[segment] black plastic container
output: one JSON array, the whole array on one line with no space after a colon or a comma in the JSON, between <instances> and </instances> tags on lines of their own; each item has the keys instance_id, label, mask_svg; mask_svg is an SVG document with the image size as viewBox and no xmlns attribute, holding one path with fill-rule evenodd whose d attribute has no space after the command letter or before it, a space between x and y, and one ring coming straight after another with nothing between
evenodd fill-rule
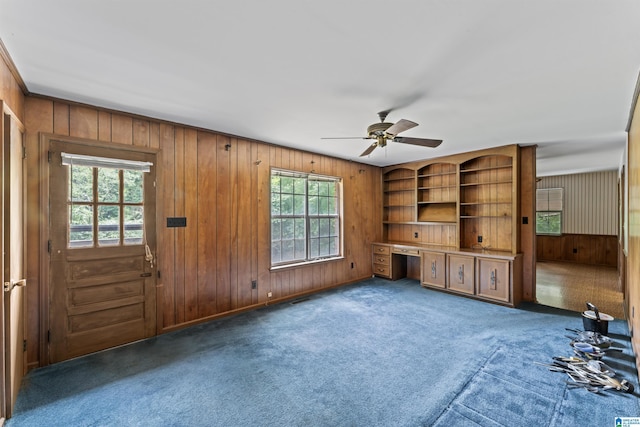
<instances>
[{"instance_id":1,"label":"black plastic container","mask_svg":"<svg viewBox=\"0 0 640 427\"><path fill-rule=\"evenodd\" d=\"M591 331L600 333L602 335L608 336L608 320L604 320L601 318L600 320L587 316L587 312L583 312L582 316L583 324L583 329L586 331Z\"/></svg>"},{"instance_id":2,"label":"black plastic container","mask_svg":"<svg viewBox=\"0 0 640 427\"><path fill-rule=\"evenodd\" d=\"M590 331L597 332L603 335L608 336L608 322L614 319L609 314L599 313L598 308L591 303L587 302L587 306L589 310L583 312L582 315L583 323L583 327L585 331Z\"/></svg>"}]
</instances>

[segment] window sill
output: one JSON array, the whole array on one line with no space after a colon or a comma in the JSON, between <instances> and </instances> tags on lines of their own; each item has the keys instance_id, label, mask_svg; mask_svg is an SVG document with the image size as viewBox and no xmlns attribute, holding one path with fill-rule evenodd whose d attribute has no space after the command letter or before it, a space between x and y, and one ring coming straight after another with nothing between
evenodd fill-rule
<instances>
[{"instance_id":1,"label":"window sill","mask_svg":"<svg viewBox=\"0 0 640 427\"><path fill-rule=\"evenodd\" d=\"M310 261L288 264L279 265L270 267L270 271L278 271L283 270L303 267L330 262L341 260L345 258L342 256L335 256L337 257L326 258Z\"/></svg>"}]
</instances>

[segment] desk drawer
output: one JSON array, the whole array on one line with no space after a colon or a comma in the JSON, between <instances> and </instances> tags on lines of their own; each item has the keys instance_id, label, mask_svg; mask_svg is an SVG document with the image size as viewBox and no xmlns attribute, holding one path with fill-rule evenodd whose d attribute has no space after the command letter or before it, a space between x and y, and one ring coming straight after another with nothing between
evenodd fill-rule
<instances>
[{"instance_id":1,"label":"desk drawer","mask_svg":"<svg viewBox=\"0 0 640 427\"><path fill-rule=\"evenodd\" d=\"M419 249L415 248L416 249L410 248L397 248L393 247L393 253L414 256L420 256Z\"/></svg>"},{"instance_id":2,"label":"desk drawer","mask_svg":"<svg viewBox=\"0 0 640 427\"><path fill-rule=\"evenodd\" d=\"M390 250L389 246L375 245L373 245L373 254L390 255Z\"/></svg>"},{"instance_id":3,"label":"desk drawer","mask_svg":"<svg viewBox=\"0 0 640 427\"><path fill-rule=\"evenodd\" d=\"M375 253L373 255L373 263L375 264L379 264L385 266L389 266L390 264L390 256L388 255L383 255Z\"/></svg>"},{"instance_id":4,"label":"desk drawer","mask_svg":"<svg viewBox=\"0 0 640 427\"><path fill-rule=\"evenodd\" d=\"M377 276L381 276L389 278L391 277L391 270L389 266L386 266L378 264L374 264L374 269L373 273Z\"/></svg>"}]
</instances>

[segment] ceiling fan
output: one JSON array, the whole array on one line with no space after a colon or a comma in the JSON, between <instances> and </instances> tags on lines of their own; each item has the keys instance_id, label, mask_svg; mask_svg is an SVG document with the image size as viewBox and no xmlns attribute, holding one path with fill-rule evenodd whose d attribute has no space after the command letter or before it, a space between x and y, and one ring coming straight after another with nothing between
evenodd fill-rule
<instances>
[{"instance_id":1,"label":"ceiling fan","mask_svg":"<svg viewBox=\"0 0 640 427\"><path fill-rule=\"evenodd\" d=\"M368 155L377 147L383 147L387 145L388 140L396 142L435 148L441 144L443 140L439 140L410 137L399 137L398 134L414 127L418 126L418 124L409 120L402 119L395 123L384 122L389 112L388 110L377 113L380 119L380 123L375 123L367 127L367 136L362 137L321 138L324 139L369 139L375 141L359 156L362 157Z\"/></svg>"}]
</instances>

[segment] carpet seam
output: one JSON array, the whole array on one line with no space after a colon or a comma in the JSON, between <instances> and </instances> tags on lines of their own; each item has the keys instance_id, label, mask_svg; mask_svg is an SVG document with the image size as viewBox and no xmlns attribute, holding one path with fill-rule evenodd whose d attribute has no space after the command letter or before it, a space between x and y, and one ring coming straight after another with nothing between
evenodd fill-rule
<instances>
[{"instance_id":1,"label":"carpet seam","mask_svg":"<svg viewBox=\"0 0 640 427\"><path fill-rule=\"evenodd\" d=\"M436 423L444 414L447 410L452 409L452 405L457 401L462 393L468 386L479 372L486 366L489 361L502 347L497 347L492 353L488 355L484 362L469 378L456 393L454 397L444 409L440 413L435 420Z\"/></svg>"}]
</instances>

